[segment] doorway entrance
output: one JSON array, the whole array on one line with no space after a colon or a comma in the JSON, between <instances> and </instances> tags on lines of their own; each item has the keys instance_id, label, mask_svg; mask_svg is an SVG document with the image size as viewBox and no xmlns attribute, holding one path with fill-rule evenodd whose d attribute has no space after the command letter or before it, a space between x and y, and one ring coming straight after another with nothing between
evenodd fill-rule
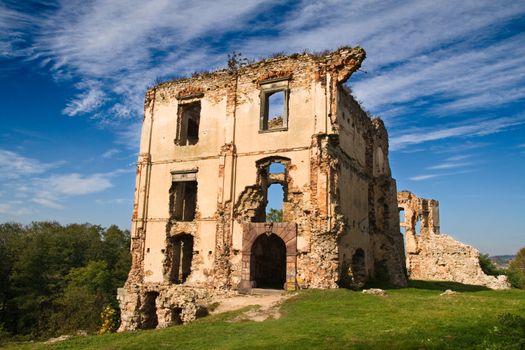
<instances>
[{"instance_id":1,"label":"doorway entrance","mask_svg":"<svg viewBox=\"0 0 525 350\"><path fill-rule=\"evenodd\" d=\"M265 234L260 235L253 243L251 251L251 263L250 280L254 281L257 288L261 288L284 289L286 281L286 246L283 240L277 235L273 233L269 235Z\"/></svg>"}]
</instances>

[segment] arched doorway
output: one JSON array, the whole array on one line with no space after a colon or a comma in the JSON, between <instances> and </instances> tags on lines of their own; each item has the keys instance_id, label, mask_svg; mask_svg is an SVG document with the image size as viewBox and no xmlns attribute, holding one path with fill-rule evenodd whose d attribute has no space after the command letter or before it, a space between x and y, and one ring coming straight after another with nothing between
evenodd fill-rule
<instances>
[{"instance_id":1,"label":"arched doorway","mask_svg":"<svg viewBox=\"0 0 525 350\"><path fill-rule=\"evenodd\" d=\"M251 249L250 280L255 282L255 287L260 288L268 288L283 289L286 281L286 247L284 241L278 236L272 233L271 235L263 234L258 237L254 242Z\"/></svg>"}]
</instances>

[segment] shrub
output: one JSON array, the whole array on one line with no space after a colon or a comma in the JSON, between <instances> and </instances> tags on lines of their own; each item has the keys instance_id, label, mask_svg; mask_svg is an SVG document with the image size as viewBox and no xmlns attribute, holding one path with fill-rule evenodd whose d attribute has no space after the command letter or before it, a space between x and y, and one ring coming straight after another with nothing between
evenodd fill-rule
<instances>
[{"instance_id":1,"label":"shrub","mask_svg":"<svg viewBox=\"0 0 525 350\"><path fill-rule=\"evenodd\" d=\"M118 325L117 314L116 310L110 305L106 305L103 309L100 315L101 322L101 326L98 331L98 334L112 333L116 331Z\"/></svg>"},{"instance_id":2,"label":"shrub","mask_svg":"<svg viewBox=\"0 0 525 350\"><path fill-rule=\"evenodd\" d=\"M503 272L498 269L490 258L488 254L480 254L479 259L479 263L481 268L486 275L497 276L503 274L501 273Z\"/></svg>"},{"instance_id":3,"label":"shrub","mask_svg":"<svg viewBox=\"0 0 525 350\"><path fill-rule=\"evenodd\" d=\"M510 281L513 286L518 288L525 289L525 246L519 250L514 259L510 262L507 275L508 275Z\"/></svg>"}]
</instances>

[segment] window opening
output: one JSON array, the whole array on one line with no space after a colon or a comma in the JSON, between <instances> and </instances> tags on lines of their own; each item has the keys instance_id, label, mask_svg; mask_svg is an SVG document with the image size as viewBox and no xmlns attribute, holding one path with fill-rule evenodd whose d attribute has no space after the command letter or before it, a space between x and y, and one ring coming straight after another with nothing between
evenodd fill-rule
<instances>
[{"instance_id":1,"label":"window opening","mask_svg":"<svg viewBox=\"0 0 525 350\"><path fill-rule=\"evenodd\" d=\"M405 212L403 208L399 208L399 219L400 223L404 223L405 221Z\"/></svg>"},{"instance_id":2,"label":"window opening","mask_svg":"<svg viewBox=\"0 0 525 350\"><path fill-rule=\"evenodd\" d=\"M199 138L200 113L201 111L201 101L198 101L190 103L179 104L178 127L178 132L176 142L179 145L193 145L197 143Z\"/></svg>"},{"instance_id":3,"label":"window opening","mask_svg":"<svg viewBox=\"0 0 525 350\"><path fill-rule=\"evenodd\" d=\"M177 181L172 183L170 190L170 208L171 218L178 221L192 221L195 217L197 197L197 181Z\"/></svg>"},{"instance_id":4,"label":"window opening","mask_svg":"<svg viewBox=\"0 0 525 350\"><path fill-rule=\"evenodd\" d=\"M285 103L284 91L277 91L266 95L268 96L266 97L267 109L267 113L266 117L267 121L267 129L275 129L284 127L284 118L285 108L284 101Z\"/></svg>"},{"instance_id":5,"label":"window opening","mask_svg":"<svg viewBox=\"0 0 525 350\"><path fill-rule=\"evenodd\" d=\"M171 250L172 248L170 279L172 283L179 284L184 283L191 272L191 268L193 253L193 247L194 243L193 236L189 234L181 234L171 238Z\"/></svg>"},{"instance_id":6,"label":"window opening","mask_svg":"<svg viewBox=\"0 0 525 350\"><path fill-rule=\"evenodd\" d=\"M267 192L267 205L265 210L266 214L266 221L271 222L283 222L283 214L284 192L284 187L280 184L276 183L269 186Z\"/></svg>"},{"instance_id":7,"label":"window opening","mask_svg":"<svg viewBox=\"0 0 525 350\"><path fill-rule=\"evenodd\" d=\"M158 320L156 312L157 311L156 304L156 300L159 294L158 292L148 292L145 294L142 316L142 329L152 329L156 328L158 324Z\"/></svg>"},{"instance_id":8,"label":"window opening","mask_svg":"<svg viewBox=\"0 0 525 350\"><path fill-rule=\"evenodd\" d=\"M261 105L260 126L260 130L263 131L286 130L288 123L288 101L289 95L288 84L288 80L281 80L283 81L269 83L261 85Z\"/></svg>"},{"instance_id":9,"label":"window opening","mask_svg":"<svg viewBox=\"0 0 525 350\"><path fill-rule=\"evenodd\" d=\"M279 163L271 163L269 169L269 173L273 174L280 173L284 173L285 171L285 167L283 164Z\"/></svg>"},{"instance_id":10,"label":"window opening","mask_svg":"<svg viewBox=\"0 0 525 350\"><path fill-rule=\"evenodd\" d=\"M415 230L414 234L416 235L420 235L421 231L421 221L419 217L418 216L415 226Z\"/></svg>"},{"instance_id":11,"label":"window opening","mask_svg":"<svg viewBox=\"0 0 525 350\"><path fill-rule=\"evenodd\" d=\"M174 325L179 325L183 324L183 322L181 316L182 312L182 308L178 307L176 307L171 310L171 324Z\"/></svg>"}]
</instances>

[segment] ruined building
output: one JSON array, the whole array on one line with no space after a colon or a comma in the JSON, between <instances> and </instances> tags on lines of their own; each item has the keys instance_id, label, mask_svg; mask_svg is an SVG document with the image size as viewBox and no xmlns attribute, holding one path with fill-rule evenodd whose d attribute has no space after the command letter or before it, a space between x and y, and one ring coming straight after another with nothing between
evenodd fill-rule
<instances>
[{"instance_id":1,"label":"ruined building","mask_svg":"<svg viewBox=\"0 0 525 350\"><path fill-rule=\"evenodd\" d=\"M369 118L343 84L366 58L362 48L343 48L326 55L297 54L269 59L255 63L163 83L148 90L146 95L140 151L137 167L132 230L132 266L126 286L119 290L122 318L121 330L160 327L191 320L210 294L231 291L249 292L251 288L336 288L340 286L362 286L369 278L384 279L398 285L406 285L405 258L402 237L400 233L395 181L391 176L388 157L388 136L382 120ZM283 222L267 222L266 215L268 188L273 185L283 186Z\"/></svg>"},{"instance_id":2,"label":"ruined building","mask_svg":"<svg viewBox=\"0 0 525 350\"><path fill-rule=\"evenodd\" d=\"M507 289L511 286L507 281L506 276L488 276L482 271L479 261L479 251L473 247L457 241L451 237L440 233L439 212L439 204L437 200L420 198L408 191L400 191L398 195L398 203L400 212L401 228L405 230L405 247L407 260L406 265L410 279L423 280L452 281L465 284L478 285L483 285L493 289Z\"/></svg>"}]
</instances>

